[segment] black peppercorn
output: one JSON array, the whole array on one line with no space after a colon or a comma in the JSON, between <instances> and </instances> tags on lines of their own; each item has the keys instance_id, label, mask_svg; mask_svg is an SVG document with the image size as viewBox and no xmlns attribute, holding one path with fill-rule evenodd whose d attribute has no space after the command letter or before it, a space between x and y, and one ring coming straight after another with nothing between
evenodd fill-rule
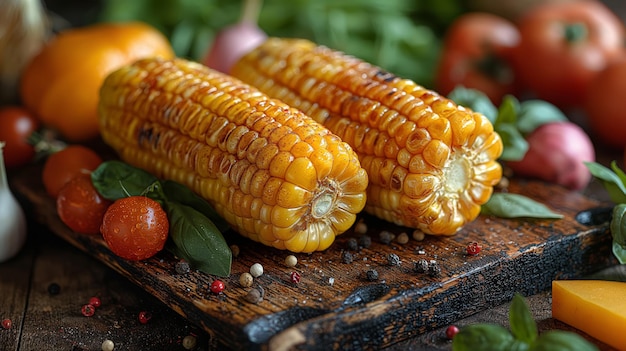
<instances>
[{"instance_id":1,"label":"black peppercorn","mask_svg":"<svg viewBox=\"0 0 626 351\"><path fill-rule=\"evenodd\" d=\"M352 251L358 250L358 243L356 239L357 238L350 238L347 243L347 246L349 250L354 250Z\"/></svg>"},{"instance_id":2,"label":"black peppercorn","mask_svg":"<svg viewBox=\"0 0 626 351\"><path fill-rule=\"evenodd\" d=\"M359 237L359 245L364 248L369 248L371 245L371 237L368 235L363 235Z\"/></svg>"},{"instance_id":3,"label":"black peppercorn","mask_svg":"<svg viewBox=\"0 0 626 351\"><path fill-rule=\"evenodd\" d=\"M391 254L388 254L387 258L389 265L396 266L400 264L400 259L398 255L393 253L389 253Z\"/></svg>"},{"instance_id":4,"label":"black peppercorn","mask_svg":"<svg viewBox=\"0 0 626 351\"><path fill-rule=\"evenodd\" d=\"M59 294L61 289L59 285L56 283L51 283L48 287L47 289L49 294L52 295L57 295Z\"/></svg>"},{"instance_id":5,"label":"black peppercorn","mask_svg":"<svg viewBox=\"0 0 626 351\"><path fill-rule=\"evenodd\" d=\"M426 259L422 259L414 263L414 271L418 273L424 273L428 271L429 266L428 261L424 260Z\"/></svg>"},{"instance_id":6,"label":"black peppercorn","mask_svg":"<svg viewBox=\"0 0 626 351\"><path fill-rule=\"evenodd\" d=\"M342 262L347 264L352 263L353 259L353 254L347 251L343 251L342 254Z\"/></svg>"},{"instance_id":7,"label":"black peppercorn","mask_svg":"<svg viewBox=\"0 0 626 351\"><path fill-rule=\"evenodd\" d=\"M378 280L379 276L378 272L374 269L371 269L366 272L366 276L367 280L371 281L375 281Z\"/></svg>"}]
</instances>

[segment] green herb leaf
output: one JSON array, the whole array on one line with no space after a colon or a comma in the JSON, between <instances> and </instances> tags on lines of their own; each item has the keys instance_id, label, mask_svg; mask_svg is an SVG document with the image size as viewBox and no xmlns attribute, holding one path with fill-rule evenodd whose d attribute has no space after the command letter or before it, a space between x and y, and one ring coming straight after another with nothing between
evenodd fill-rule
<instances>
[{"instance_id":1,"label":"green herb leaf","mask_svg":"<svg viewBox=\"0 0 626 351\"><path fill-rule=\"evenodd\" d=\"M503 143L503 151L500 157L501 160L510 161L518 161L523 159L529 147L528 143L524 137L519 131L515 125L511 123L498 125L497 131L501 138Z\"/></svg>"},{"instance_id":2,"label":"green herb leaf","mask_svg":"<svg viewBox=\"0 0 626 351\"><path fill-rule=\"evenodd\" d=\"M458 333L454 336L452 346L452 351L473 351L477 350L488 351L510 351L515 340L509 331L505 328L499 325L484 323L486 324L475 324L462 327Z\"/></svg>"},{"instance_id":3,"label":"green herb leaf","mask_svg":"<svg viewBox=\"0 0 626 351\"><path fill-rule=\"evenodd\" d=\"M166 202L166 208L170 222L170 236L175 246L167 246L174 254L186 260L195 268L206 273L224 277L230 274L232 259L232 253L226 242L217 227L206 217L192 207L174 202Z\"/></svg>"},{"instance_id":4,"label":"green herb leaf","mask_svg":"<svg viewBox=\"0 0 626 351\"><path fill-rule=\"evenodd\" d=\"M551 103L541 100L528 100L520 103L517 119L517 128L522 134L526 134L530 133L540 126L547 123L562 121L567 121L567 118L561 110Z\"/></svg>"},{"instance_id":5,"label":"green herb leaf","mask_svg":"<svg viewBox=\"0 0 626 351\"><path fill-rule=\"evenodd\" d=\"M510 193L494 193L488 202L481 207L481 212L484 214L496 216L502 218L530 218L553 219L561 219L563 216L550 210L548 207L540 203L522 195Z\"/></svg>"},{"instance_id":6,"label":"green herb leaf","mask_svg":"<svg viewBox=\"0 0 626 351\"><path fill-rule=\"evenodd\" d=\"M204 199L192 191L187 187L179 183L170 180L166 180L162 182L163 184L163 191L169 201L174 201L191 207L208 217L214 224L220 232L225 232L231 227L222 217L218 215L214 208Z\"/></svg>"},{"instance_id":7,"label":"green herb leaf","mask_svg":"<svg viewBox=\"0 0 626 351\"><path fill-rule=\"evenodd\" d=\"M617 175L620 180L622 184L626 185L626 173L624 173L624 171L619 168L616 161L612 161L610 165L611 169Z\"/></svg>"},{"instance_id":8,"label":"green herb leaf","mask_svg":"<svg viewBox=\"0 0 626 351\"><path fill-rule=\"evenodd\" d=\"M626 203L626 187L619 175L614 172L610 169L598 163L592 162L585 162L585 164L593 176L601 181L602 181L604 187L607 191L612 201L616 203Z\"/></svg>"},{"instance_id":9,"label":"green herb leaf","mask_svg":"<svg viewBox=\"0 0 626 351\"><path fill-rule=\"evenodd\" d=\"M519 102L516 98L511 95L506 95L503 99L498 109L498 116L495 122L495 126L502 124L509 124L516 125L518 118L518 112L520 108Z\"/></svg>"},{"instance_id":10,"label":"green herb leaf","mask_svg":"<svg viewBox=\"0 0 626 351\"><path fill-rule=\"evenodd\" d=\"M540 335L531 349L533 351L596 351L599 349L581 336L575 333L561 330L551 330Z\"/></svg>"},{"instance_id":11,"label":"green herb leaf","mask_svg":"<svg viewBox=\"0 0 626 351\"><path fill-rule=\"evenodd\" d=\"M626 264L626 204L622 203L614 206L612 220L610 224L610 230L613 238L612 245L612 249L613 253L618 260L622 264Z\"/></svg>"},{"instance_id":12,"label":"green herb leaf","mask_svg":"<svg viewBox=\"0 0 626 351\"><path fill-rule=\"evenodd\" d=\"M531 345L537 337L538 333L536 323L531 314L526 304L524 299L520 294L516 293L510 306L509 315L509 319L511 331L515 338Z\"/></svg>"},{"instance_id":13,"label":"green herb leaf","mask_svg":"<svg viewBox=\"0 0 626 351\"><path fill-rule=\"evenodd\" d=\"M113 200L135 195L144 195L150 186L153 186L158 180L156 177L149 173L120 161L114 160L103 162L98 168L91 173L92 182L97 191L106 199Z\"/></svg>"},{"instance_id":14,"label":"green herb leaf","mask_svg":"<svg viewBox=\"0 0 626 351\"><path fill-rule=\"evenodd\" d=\"M468 89L462 86L457 86L453 91L448 94L448 98L450 99L459 105L465 106L474 111L479 112L486 116L492 124L494 124L498 115L498 110L487 96L479 90L473 89Z\"/></svg>"}]
</instances>

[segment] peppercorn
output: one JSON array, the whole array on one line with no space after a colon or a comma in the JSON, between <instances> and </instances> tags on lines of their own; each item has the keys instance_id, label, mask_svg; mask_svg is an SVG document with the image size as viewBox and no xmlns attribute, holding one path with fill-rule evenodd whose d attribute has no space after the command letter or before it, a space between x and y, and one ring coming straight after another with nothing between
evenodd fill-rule
<instances>
[{"instance_id":1,"label":"peppercorn","mask_svg":"<svg viewBox=\"0 0 626 351\"><path fill-rule=\"evenodd\" d=\"M56 283L50 283L47 289L49 294L55 296L53 295L58 295L60 292L60 286Z\"/></svg>"},{"instance_id":2,"label":"peppercorn","mask_svg":"<svg viewBox=\"0 0 626 351\"><path fill-rule=\"evenodd\" d=\"M453 339L455 335L459 332L459 328L458 327L454 325L449 325L451 326L448 326L445 332L447 338L451 340Z\"/></svg>"},{"instance_id":3,"label":"peppercorn","mask_svg":"<svg viewBox=\"0 0 626 351\"><path fill-rule=\"evenodd\" d=\"M250 268L250 273L255 279L263 274L263 266L259 263L254 263Z\"/></svg>"},{"instance_id":4,"label":"peppercorn","mask_svg":"<svg viewBox=\"0 0 626 351\"><path fill-rule=\"evenodd\" d=\"M467 254L471 256L473 256L478 255L481 251L482 248L481 247L477 242L471 242L471 243L467 245L466 250Z\"/></svg>"},{"instance_id":5,"label":"peppercorn","mask_svg":"<svg viewBox=\"0 0 626 351\"><path fill-rule=\"evenodd\" d=\"M101 348L102 350L103 351L113 351L115 346L112 340L106 339L102 344Z\"/></svg>"},{"instance_id":6,"label":"peppercorn","mask_svg":"<svg viewBox=\"0 0 626 351\"><path fill-rule=\"evenodd\" d=\"M394 237L393 233L390 232L386 230L384 230L379 233L379 239L382 243L387 245L390 244Z\"/></svg>"},{"instance_id":7,"label":"peppercorn","mask_svg":"<svg viewBox=\"0 0 626 351\"><path fill-rule=\"evenodd\" d=\"M89 299L89 304L96 308L100 307L101 305L101 299L95 296Z\"/></svg>"},{"instance_id":8,"label":"peppercorn","mask_svg":"<svg viewBox=\"0 0 626 351\"><path fill-rule=\"evenodd\" d=\"M89 304L84 304L81 309L81 313L86 317L90 317L94 315L95 313L95 308L93 305Z\"/></svg>"},{"instance_id":9,"label":"peppercorn","mask_svg":"<svg viewBox=\"0 0 626 351\"><path fill-rule=\"evenodd\" d=\"M367 231L367 226L363 220L361 219L356 223L354 228L354 232L358 234L365 234Z\"/></svg>"},{"instance_id":10,"label":"peppercorn","mask_svg":"<svg viewBox=\"0 0 626 351\"><path fill-rule=\"evenodd\" d=\"M417 229L413 231L412 235L413 239L417 241L421 241L425 239L425 233L422 231Z\"/></svg>"},{"instance_id":11,"label":"peppercorn","mask_svg":"<svg viewBox=\"0 0 626 351\"><path fill-rule=\"evenodd\" d=\"M359 245L364 248L369 248L371 245L371 237L368 235L363 235L359 237Z\"/></svg>"},{"instance_id":12,"label":"peppercorn","mask_svg":"<svg viewBox=\"0 0 626 351\"><path fill-rule=\"evenodd\" d=\"M408 234L405 232L401 232L396 238L396 242L397 242L402 245L407 244L409 240Z\"/></svg>"},{"instance_id":13,"label":"peppercorn","mask_svg":"<svg viewBox=\"0 0 626 351\"><path fill-rule=\"evenodd\" d=\"M138 319L141 324L146 324L150 321L152 317L152 313L151 313L147 311L140 311L138 315Z\"/></svg>"},{"instance_id":14,"label":"peppercorn","mask_svg":"<svg viewBox=\"0 0 626 351\"><path fill-rule=\"evenodd\" d=\"M181 260L176 263L175 268L176 273L181 275L188 274L190 271L190 267L189 263L184 260Z\"/></svg>"},{"instance_id":15,"label":"peppercorn","mask_svg":"<svg viewBox=\"0 0 626 351\"><path fill-rule=\"evenodd\" d=\"M248 302L253 303L258 303L262 301L263 299L263 291L255 288L249 291L245 298Z\"/></svg>"},{"instance_id":16,"label":"peppercorn","mask_svg":"<svg viewBox=\"0 0 626 351\"><path fill-rule=\"evenodd\" d=\"M366 276L367 280L371 281L375 281L378 280L379 276L378 272L374 269L369 269L368 271L367 269Z\"/></svg>"},{"instance_id":17,"label":"peppercorn","mask_svg":"<svg viewBox=\"0 0 626 351\"><path fill-rule=\"evenodd\" d=\"M225 287L224 283L220 280L214 280L210 286L210 290L215 294L218 294L222 292L225 288Z\"/></svg>"},{"instance_id":18,"label":"peppercorn","mask_svg":"<svg viewBox=\"0 0 626 351\"><path fill-rule=\"evenodd\" d=\"M431 260L428 265L428 272L429 276L435 277L439 276L441 272L441 268L436 260Z\"/></svg>"},{"instance_id":19,"label":"peppercorn","mask_svg":"<svg viewBox=\"0 0 626 351\"><path fill-rule=\"evenodd\" d=\"M195 348L197 344L197 339L195 336L191 335L188 335L184 337L182 341L182 345L185 349L190 350Z\"/></svg>"},{"instance_id":20,"label":"peppercorn","mask_svg":"<svg viewBox=\"0 0 626 351\"><path fill-rule=\"evenodd\" d=\"M293 255L288 255L285 259L285 264L286 266L291 268L296 266L298 261L296 257Z\"/></svg>"},{"instance_id":21,"label":"peppercorn","mask_svg":"<svg viewBox=\"0 0 626 351\"><path fill-rule=\"evenodd\" d=\"M299 273L297 272L291 272L290 276L291 280L294 284L296 284L300 283L301 279L301 277Z\"/></svg>"},{"instance_id":22,"label":"peppercorn","mask_svg":"<svg viewBox=\"0 0 626 351\"><path fill-rule=\"evenodd\" d=\"M398 255L394 253L389 253L391 254L388 254L387 258L389 265L396 266L400 264L400 259Z\"/></svg>"},{"instance_id":23,"label":"peppercorn","mask_svg":"<svg viewBox=\"0 0 626 351\"><path fill-rule=\"evenodd\" d=\"M10 319L6 318L8 319L3 319L1 323L2 327L3 328L9 330L7 329L11 329L12 325L12 323L11 319Z\"/></svg>"},{"instance_id":24,"label":"peppercorn","mask_svg":"<svg viewBox=\"0 0 626 351\"><path fill-rule=\"evenodd\" d=\"M240 275L239 283L240 282L241 287L248 287L252 286L254 279L253 277L250 273L246 272L245 272Z\"/></svg>"},{"instance_id":25,"label":"peppercorn","mask_svg":"<svg viewBox=\"0 0 626 351\"><path fill-rule=\"evenodd\" d=\"M342 262L348 264L352 263L353 261L353 254L348 251L343 251L342 254Z\"/></svg>"},{"instance_id":26,"label":"peppercorn","mask_svg":"<svg viewBox=\"0 0 626 351\"><path fill-rule=\"evenodd\" d=\"M349 238L347 244L347 248L354 251L358 250L358 243L356 238Z\"/></svg>"},{"instance_id":27,"label":"peppercorn","mask_svg":"<svg viewBox=\"0 0 626 351\"><path fill-rule=\"evenodd\" d=\"M230 246L231 252L233 257L238 257L240 253L240 249L238 245L233 244L233 245Z\"/></svg>"},{"instance_id":28,"label":"peppercorn","mask_svg":"<svg viewBox=\"0 0 626 351\"><path fill-rule=\"evenodd\" d=\"M424 273L428 271L429 266L428 261L427 261L424 259L420 259L420 260L414 263L414 271L418 273Z\"/></svg>"}]
</instances>

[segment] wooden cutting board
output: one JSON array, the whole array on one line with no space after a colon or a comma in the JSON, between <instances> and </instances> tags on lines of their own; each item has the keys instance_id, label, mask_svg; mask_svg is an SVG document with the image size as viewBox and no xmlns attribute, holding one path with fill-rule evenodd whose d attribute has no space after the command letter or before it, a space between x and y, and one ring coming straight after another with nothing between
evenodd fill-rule
<instances>
[{"instance_id":1,"label":"wooden cutting board","mask_svg":"<svg viewBox=\"0 0 626 351\"><path fill-rule=\"evenodd\" d=\"M516 291L527 296L549 289L552 279L579 277L614 263L611 254L611 239L606 222L592 225L581 224L575 218L580 211L607 206L580 194L540 182L512 181L508 191L525 195L545 204L565 217L559 220L502 219L483 215L453 237L427 237L422 241L411 240L405 244L381 242L378 234L384 229L398 234L405 231L411 236L411 231L367 216L362 217L373 243L367 248L349 250L348 239L361 237L353 231L343 233L325 253L297 254L298 264L293 269L284 266L284 259L290 253L263 246L232 233L226 235L228 243L239 245L240 253L233 261L231 277L223 279L227 288L219 295L212 294L208 288L215 277L196 271L185 274L176 274L177 259L165 251L146 261L132 262L121 259L110 252L101 237L77 234L68 229L57 216L54 201L46 195L40 179L41 167L36 165L10 176L10 185L32 218L46 224L53 233L112 268L209 333L214 347L253 350L347 350L380 349L437 327L441 327L477 312L508 302ZM263 301L255 304L247 301L245 297L250 289L241 287L238 276L256 262L264 266L264 274L255 280L254 288L261 287L265 293ZM440 270L437 274L421 273L414 271L414 263L422 260L435 261ZM482 250L478 256L467 256L465 246L474 241L480 243ZM376 281L367 280L367 270L377 270L379 277ZM351 263L342 262L343 251L350 251L354 259ZM291 283L290 274L296 270L301 276L301 283ZM390 265L389 254L397 254L400 265Z\"/></svg>"}]
</instances>

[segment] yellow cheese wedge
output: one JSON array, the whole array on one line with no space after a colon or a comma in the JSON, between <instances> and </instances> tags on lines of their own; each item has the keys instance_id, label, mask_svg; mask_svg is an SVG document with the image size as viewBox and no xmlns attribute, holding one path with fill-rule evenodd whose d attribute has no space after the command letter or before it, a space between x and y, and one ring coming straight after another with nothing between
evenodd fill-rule
<instances>
[{"instance_id":1,"label":"yellow cheese wedge","mask_svg":"<svg viewBox=\"0 0 626 351\"><path fill-rule=\"evenodd\" d=\"M619 350L626 350L626 282L620 282L593 280L560 280L552 282L552 317L566 323Z\"/></svg>"}]
</instances>

